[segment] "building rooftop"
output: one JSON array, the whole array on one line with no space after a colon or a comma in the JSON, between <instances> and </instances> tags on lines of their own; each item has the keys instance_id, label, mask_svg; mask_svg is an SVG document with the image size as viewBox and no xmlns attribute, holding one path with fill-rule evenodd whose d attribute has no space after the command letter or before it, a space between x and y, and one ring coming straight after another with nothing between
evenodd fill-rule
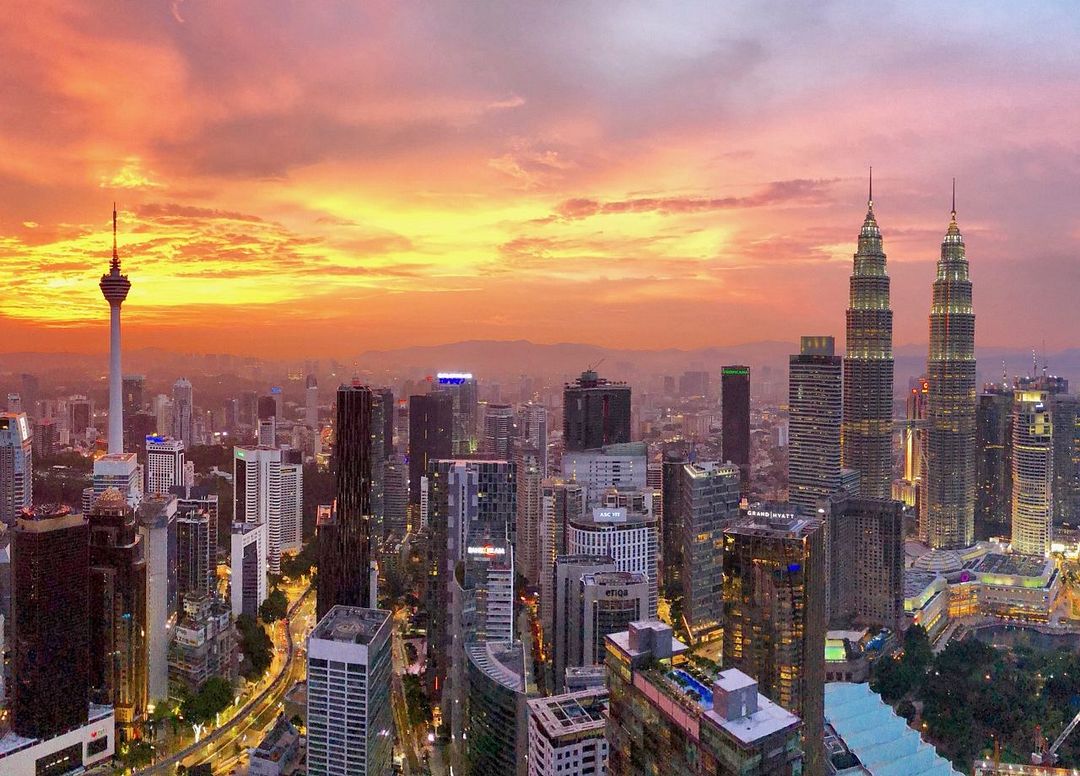
<instances>
[{"instance_id":1,"label":"building rooftop","mask_svg":"<svg viewBox=\"0 0 1080 776\"><path fill-rule=\"evenodd\" d=\"M909 569L904 572L904 588L903 592L905 599L914 598L923 592L940 576L934 572Z\"/></svg>"},{"instance_id":2,"label":"building rooftop","mask_svg":"<svg viewBox=\"0 0 1080 776\"><path fill-rule=\"evenodd\" d=\"M873 776L960 776L944 758L899 716L866 684L843 683L835 682L825 684L825 719L834 730L846 749L841 751L836 742L832 741L828 751L842 756L844 750L859 761L855 766L846 757L849 769L861 766L864 770L844 770L834 767L832 772L855 773L867 773Z\"/></svg>"},{"instance_id":3,"label":"building rooftop","mask_svg":"<svg viewBox=\"0 0 1080 776\"><path fill-rule=\"evenodd\" d=\"M516 692L524 692L526 683L524 657L524 648L521 642L503 642L484 641L468 644L466 648L469 659L489 678L507 688Z\"/></svg>"},{"instance_id":4,"label":"building rooftop","mask_svg":"<svg viewBox=\"0 0 1080 776\"><path fill-rule=\"evenodd\" d=\"M1008 576L1037 578L1046 575L1053 563L1050 559L1039 556L1012 554L989 553L975 566L974 570L981 574L990 574Z\"/></svg>"},{"instance_id":5,"label":"building rooftop","mask_svg":"<svg viewBox=\"0 0 1080 776\"><path fill-rule=\"evenodd\" d=\"M273 727L260 743L251 756L275 763L279 762L286 757L287 750L299 738L299 733L283 713L277 719Z\"/></svg>"},{"instance_id":6,"label":"building rooftop","mask_svg":"<svg viewBox=\"0 0 1080 776\"><path fill-rule=\"evenodd\" d=\"M610 571L602 571L583 575L582 580L583 584L599 586L623 586L635 584L643 584L649 581L647 576L640 572Z\"/></svg>"},{"instance_id":7,"label":"building rooftop","mask_svg":"<svg viewBox=\"0 0 1080 776\"><path fill-rule=\"evenodd\" d=\"M19 735L12 730L0 737L0 758L30 747L40 743L42 739L28 738ZM88 718L86 724L71 729L77 730L94 724L113 716L114 708L108 705L91 704L88 707Z\"/></svg>"},{"instance_id":8,"label":"building rooftop","mask_svg":"<svg viewBox=\"0 0 1080 776\"><path fill-rule=\"evenodd\" d=\"M332 608L315 627L310 638L323 640L366 645L370 643L376 635L389 621L392 615L389 611L337 605Z\"/></svg>"},{"instance_id":9,"label":"building rooftop","mask_svg":"<svg viewBox=\"0 0 1080 776\"><path fill-rule=\"evenodd\" d=\"M719 708L711 708L705 711L702 716L711 723L722 729L743 744L752 745L764 738L784 730L795 728L800 722L799 718L768 699L757 691L757 681L737 669L729 669L719 673L714 683L712 697L724 694L753 693L756 697L756 703L744 708L748 713L743 715L726 717Z\"/></svg>"},{"instance_id":10,"label":"building rooftop","mask_svg":"<svg viewBox=\"0 0 1080 776\"><path fill-rule=\"evenodd\" d=\"M605 714L608 698L607 688L596 688L548 697L528 700L530 716L550 740L561 735L596 730L602 735L605 723Z\"/></svg>"},{"instance_id":11,"label":"building rooftop","mask_svg":"<svg viewBox=\"0 0 1080 776\"><path fill-rule=\"evenodd\" d=\"M725 532L745 535L794 536L801 536L820 526L821 522L818 517L804 514L798 506L785 503L762 502L750 506L745 515L726 528Z\"/></svg>"}]
</instances>

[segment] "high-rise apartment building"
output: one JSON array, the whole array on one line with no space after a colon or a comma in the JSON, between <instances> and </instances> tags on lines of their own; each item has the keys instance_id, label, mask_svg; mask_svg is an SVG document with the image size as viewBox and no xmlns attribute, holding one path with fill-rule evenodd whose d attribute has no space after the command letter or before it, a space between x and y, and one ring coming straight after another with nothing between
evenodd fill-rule
<instances>
[{"instance_id":1,"label":"high-rise apartment building","mask_svg":"<svg viewBox=\"0 0 1080 776\"><path fill-rule=\"evenodd\" d=\"M581 484L585 489L588 503L595 506L609 489L642 491L647 487L648 449L644 441L611 445L585 451L568 451L564 453L561 463L563 479Z\"/></svg>"},{"instance_id":2,"label":"high-rise apartment building","mask_svg":"<svg viewBox=\"0 0 1080 776\"><path fill-rule=\"evenodd\" d=\"M522 642L477 641L466 646L467 665L466 754L472 776L522 776L526 774L528 695L527 673Z\"/></svg>"},{"instance_id":3,"label":"high-rise apartment building","mask_svg":"<svg viewBox=\"0 0 1080 776\"><path fill-rule=\"evenodd\" d=\"M429 394L410 396L409 401L409 473L410 505L416 507L420 504L421 479L427 474L431 461L453 458L454 399L448 392L434 392Z\"/></svg>"},{"instance_id":4,"label":"high-rise apartment building","mask_svg":"<svg viewBox=\"0 0 1080 776\"><path fill-rule=\"evenodd\" d=\"M126 417L142 411L145 406L145 377L141 375L124 375L122 379L122 404L123 416Z\"/></svg>"},{"instance_id":5,"label":"high-rise apartment building","mask_svg":"<svg viewBox=\"0 0 1080 776\"><path fill-rule=\"evenodd\" d=\"M235 522L267 525L267 566L269 573L280 574L280 558L283 547L283 510L281 449L264 446L234 447L233 463L234 503L233 518Z\"/></svg>"},{"instance_id":6,"label":"high-rise apartment building","mask_svg":"<svg viewBox=\"0 0 1080 776\"><path fill-rule=\"evenodd\" d=\"M145 438L146 452L146 494L169 494L172 488L184 484L185 447L182 440L152 435Z\"/></svg>"},{"instance_id":7,"label":"high-rise apartment building","mask_svg":"<svg viewBox=\"0 0 1080 776\"><path fill-rule=\"evenodd\" d=\"M625 631L609 635L606 641L609 697L607 714L608 774L612 776L633 776L664 773L673 776L796 776L803 773L803 756L799 746L800 719L759 693L756 680L734 667L719 673L708 684L676 666L687 647L675 638L670 627L661 622L636 622Z\"/></svg>"},{"instance_id":8,"label":"high-rise apartment building","mask_svg":"<svg viewBox=\"0 0 1080 776\"><path fill-rule=\"evenodd\" d=\"M723 460L738 465L742 478L741 489L745 494L749 489L750 467L750 367L745 365L731 365L721 367L721 449Z\"/></svg>"},{"instance_id":9,"label":"high-rise apartment building","mask_svg":"<svg viewBox=\"0 0 1080 776\"><path fill-rule=\"evenodd\" d=\"M394 724L390 701L390 687L392 675L391 643L392 617L390 612L359 607L335 605L319 621L307 641L307 771L310 776L379 776L390 772L394 735Z\"/></svg>"},{"instance_id":10,"label":"high-rise apartment building","mask_svg":"<svg viewBox=\"0 0 1080 776\"><path fill-rule=\"evenodd\" d=\"M318 384L316 376L312 374L308 374L305 383L305 423L310 429L317 430L319 427L319 393Z\"/></svg>"},{"instance_id":11,"label":"high-rise apartment building","mask_svg":"<svg viewBox=\"0 0 1080 776\"><path fill-rule=\"evenodd\" d=\"M549 470L548 443L548 423L547 408L539 404L528 403L522 407L519 420L520 428L520 442L523 446L538 451L540 460L542 475L547 478Z\"/></svg>"},{"instance_id":12,"label":"high-rise apartment building","mask_svg":"<svg viewBox=\"0 0 1080 776\"><path fill-rule=\"evenodd\" d=\"M216 586L216 573L215 569L217 538L217 519L208 509L192 506L189 500L179 499L176 524L177 542L177 593L181 603L191 598L197 598L212 592Z\"/></svg>"},{"instance_id":13,"label":"high-rise apartment building","mask_svg":"<svg viewBox=\"0 0 1080 776\"><path fill-rule=\"evenodd\" d=\"M987 385L979 396L976 411L976 497L975 520L981 526L1006 526L1011 519L1012 483L1013 390L1004 385Z\"/></svg>"},{"instance_id":14,"label":"high-rise apartment building","mask_svg":"<svg viewBox=\"0 0 1080 776\"><path fill-rule=\"evenodd\" d=\"M843 433L842 466L860 472L860 493L866 498L890 499L893 476L892 405L894 367L890 287L881 235L873 210L872 181L867 213L859 234L850 283L849 305L846 315L846 354L843 361Z\"/></svg>"},{"instance_id":15,"label":"high-rise apartment building","mask_svg":"<svg viewBox=\"0 0 1080 776\"><path fill-rule=\"evenodd\" d=\"M0 417L0 522L12 527L23 510L31 507L33 502L33 468L32 439L28 419L25 413L2 413Z\"/></svg>"},{"instance_id":16,"label":"high-rise apartment building","mask_svg":"<svg viewBox=\"0 0 1080 776\"><path fill-rule=\"evenodd\" d=\"M1054 426L1050 406L1050 395L1045 391L1020 389L1015 392L1012 416L1012 509L1011 513L1012 549L1020 554L1043 556L1049 555L1053 515L1054 453Z\"/></svg>"},{"instance_id":17,"label":"high-rise apartment building","mask_svg":"<svg viewBox=\"0 0 1080 776\"><path fill-rule=\"evenodd\" d=\"M483 453L492 457L506 459L510 457L514 441L514 424L515 414L512 406L507 404L487 404L484 410L484 434L481 449Z\"/></svg>"},{"instance_id":18,"label":"high-rise apartment building","mask_svg":"<svg viewBox=\"0 0 1080 776\"><path fill-rule=\"evenodd\" d=\"M171 638L171 630L180 612L178 577L177 515L178 499L173 495L151 495L140 501L137 514L143 554L146 563L146 637L148 653L147 688L150 701L156 703L168 697L168 649Z\"/></svg>"},{"instance_id":19,"label":"high-rise apartment building","mask_svg":"<svg viewBox=\"0 0 1080 776\"><path fill-rule=\"evenodd\" d=\"M708 639L720 635L723 619L723 529L739 516L740 488L739 470L735 465L712 462L686 463L682 470L682 481L679 487L681 502L679 509L681 520L680 555L682 563L682 616L692 640Z\"/></svg>"},{"instance_id":20,"label":"high-rise apartment building","mask_svg":"<svg viewBox=\"0 0 1080 776\"><path fill-rule=\"evenodd\" d=\"M172 437L185 443L186 446L190 447L198 443L194 436L194 412L192 384L185 378L181 377L174 383L172 393Z\"/></svg>"},{"instance_id":21,"label":"high-rise apartment building","mask_svg":"<svg viewBox=\"0 0 1080 776\"><path fill-rule=\"evenodd\" d=\"M605 736L605 714L607 706L608 692L606 688L600 687L526 701L529 709L528 754L528 776L604 776L607 772L607 744Z\"/></svg>"},{"instance_id":22,"label":"high-rise apartment building","mask_svg":"<svg viewBox=\"0 0 1080 776\"><path fill-rule=\"evenodd\" d=\"M448 394L452 399L452 435L453 453L457 456L470 455L478 451L478 391L476 379L471 373L461 372L438 372L432 387L432 392Z\"/></svg>"},{"instance_id":23,"label":"high-rise apartment building","mask_svg":"<svg viewBox=\"0 0 1080 776\"><path fill-rule=\"evenodd\" d=\"M688 462L685 455L676 450L666 450L661 465L661 477L662 525L661 547L662 589L665 597L671 600L682 597L682 568L683 564L682 549L683 537L682 528L683 524L681 487L683 482L683 468Z\"/></svg>"},{"instance_id":24,"label":"high-rise apartment building","mask_svg":"<svg viewBox=\"0 0 1080 776\"><path fill-rule=\"evenodd\" d=\"M23 511L16 523L12 545L14 591L13 596L14 641L12 645L11 726L14 732L26 738L50 738L85 724L88 720L90 631L89 624L89 541L87 520L81 515L73 514L67 507L41 507Z\"/></svg>"},{"instance_id":25,"label":"high-rise apartment building","mask_svg":"<svg viewBox=\"0 0 1080 776\"><path fill-rule=\"evenodd\" d=\"M833 337L801 337L800 353L789 357L788 405L789 413L788 473L790 502L808 509L816 508L818 501L831 496L841 488L841 429L843 418L842 359L836 356Z\"/></svg>"},{"instance_id":26,"label":"high-rise apartment building","mask_svg":"<svg viewBox=\"0 0 1080 776\"><path fill-rule=\"evenodd\" d=\"M565 384L563 396L563 423L564 447L566 451L583 451L631 441L631 388L628 384L611 382L601 377L593 369L583 372L577 382Z\"/></svg>"},{"instance_id":27,"label":"high-rise apartment building","mask_svg":"<svg viewBox=\"0 0 1080 776\"><path fill-rule=\"evenodd\" d=\"M234 617L243 614L257 616L259 607L268 596L267 579L267 541L268 526L264 523L245 523L237 522L232 524L230 566L231 606Z\"/></svg>"},{"instance_id":28,"label":"high-rise apartment building","mask_svg":"<svg viewBox=\"0 0 1080 776\"><path fill-rule=\"evenodd\" d=\"M975 419L976 401L975 318L972 305L972 287L962 234L957 224L954 198L951 219L941 247L930 315L930 339L927 372L929 382L927 436L927 467L928 541L933 548L956 548L970 546L974 540L975 483Z\"/></svg>"},{"instance_id":29,"label":"high-rise apartment building","mask_svg":"<svg viewBox=\"0 0 1080 776\"><path fill-rule=\"evenodd\" d=\"M539 584L542 573L542 552L541 529L543 505L543 461L540 451L531 448L519 447L514 450L514 456L517 492L516 497L516 515L514 536L517 549L516 555L521 573L532 584Z\"/></svg>"},{"instance_id":30,"label":"high-rise apartment building","mask_svg":"<svg viewBox=\"0 0 1080 776\"><path fill-rule=\"evenodd\" d=\"M764 693L784 708L799 715L804 722L803 741L808 774L823 774L824 655L826 622L826 565L823 522L818 518L804 516L794 506L764 504L751 507L746 517L725 529L723 561L724 636L723 641L723 664L755 677Z\"/></svg>"},{"instance_id":31,"label":"high-rise apartment building","mask_svg":"<svg viewBox=\"0 0 1080 776\"><path fill-rule=\"evenodd\" d=\"M542 484L541 545L540 576L540 616L545 639L550 643L553 624L555 596L554 592L556 559L560 555L568 554L569 526L572 521L581 519L586 513L585 491L581 485L554 480L547 480Z\"/></svg>"},{"instance_id":32,"label":"high-rise apartment building","mask_svg":"<svg viewBox=\"0 0 1080 776\"><path fill-rule=\"evenodd\" d=\"M83 440L87 431L91 426L93 413L91 403L87 397L80 395L73 395L67 399L67 429L69 433L71 444L75 443L76 439Z\"/></svg>"},{"instance_id":33,"label":"high-rise apartment building","mask_svg":"<svg viewBox=\"0 0 1080 776\"><path fill-rule=\"evenodd\" d=\"M116 723L124 736L129 737L146 713L148 699L147 588L147 567L134 512L121 492L110 488L95 503L89 515L89 605L90 655L89 672L90 698L94 703L114 706Z\"/></svg>"},{"instance_id":34,"label":"high-rise apartment building","mask_svg":"<svg viewBox=\"0 0 1080 776\"><path fill-rule=\"evenodd\" d=\"M373 417L374 394L369 387L362 385L343 385L337 390L334 459L336 500L333 521L318 527L319 572L317 586L317 614L320 620L336 605L364 607L370 603L372 515L371 504L373 444L375 429Z\"/></svg>"},{"instance_id":35,"label":"high-rise apartment building","mask_svg":"<svg viewBox=\"0 0 1080 776\"><path fill-rule=\"evenodd\" d=\"M303 538L303 465L298 463L283 463L281 467L281 515L280 552L297 552L302 548Z\"/></svg>"}]
</instances>

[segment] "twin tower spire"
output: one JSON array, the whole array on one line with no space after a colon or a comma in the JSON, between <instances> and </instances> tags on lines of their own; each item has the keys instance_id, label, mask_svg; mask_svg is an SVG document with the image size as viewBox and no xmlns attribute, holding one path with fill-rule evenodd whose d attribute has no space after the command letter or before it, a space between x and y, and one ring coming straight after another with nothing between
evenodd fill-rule
<instances>
[{"instance_id":1,"label":"twin tower spire","mask_svg":"<svg viewBox=\"0 0 1080 776\"><path fill-rule=\"evenodd\" d=\"M955 183L953 179L950 223L944 237L934 285L930 317L930 340L927 366L928 384L926 510L920 517L920 536L937 549L971 545L974 528L974 453L975 401L974 316L971 305L971 287L962 236L956 221ZM893 468L892 405L894 376L893 317L890 302L890 286L882 240L873 205L873 180L871 167L868 186L868 210L859 233L846 316L847 349L843 364L842 467L859 472L861 497L890 500Z\"/></svg>"}]
</instances>

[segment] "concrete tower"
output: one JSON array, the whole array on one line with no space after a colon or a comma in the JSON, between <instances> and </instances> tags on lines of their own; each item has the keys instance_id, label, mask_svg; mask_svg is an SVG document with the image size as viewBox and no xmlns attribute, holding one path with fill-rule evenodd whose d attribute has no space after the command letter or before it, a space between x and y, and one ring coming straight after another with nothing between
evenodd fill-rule
<instances>
[{"instance_id":1,"label":"concrete tower","mask_svg":"<svg viewBox=\"0 0 1080 776\"><path fill-rule=\"evenodd\" d=\"M976 365L974 348L975 318L972 305L972 286L963 238L956 222L954 182L953 208L947 232L942 243L933 290L927 370L929 384L927 434L927 467L928 539L933 548L955 548L969 546L974 542L976 401Z\"/></svg>"},{"instance_id":2,"label":"concrete tower","mask_svg":"<svg viewBox=\"0 0 1080 776\"><path fill-rule=\"evenodd\" d=\"M102 276L99 285L103 295L110 306L110 352L108 434L108 451L110 455L123 453L123 394L121 360L121 305L125 301L132 284L126 275L121 274L121 265L117 250L117 212L114 202L113 217L113 252L109 273Z\"/></svg>"},{"instance_id":3,"label":"concrete tower","mask_svg":"<svg viewBox=\"0 0 1080 776\"><path fill-rule=\"evenodd\" d=\"M867 213L859 234L850 283L849 307L846 314L846 354L843 361L842 467L860 471L860 492L865 498L891 499L892 467L892 400L894 367L892 341L892 312L890 308L890 280L886 271L886 257L882 249L881 233L873 211L871 174Z\"/></svg>"}]
</instances>

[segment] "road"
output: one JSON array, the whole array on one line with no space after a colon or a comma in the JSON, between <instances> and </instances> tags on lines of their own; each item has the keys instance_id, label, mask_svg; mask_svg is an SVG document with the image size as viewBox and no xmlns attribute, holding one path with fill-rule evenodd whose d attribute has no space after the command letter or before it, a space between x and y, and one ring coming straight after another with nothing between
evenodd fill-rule
<instances>
[{"instance_id":1,"label":"road","mask_svg":"<svg viewBox=\"0 0 1080 776\"><path fill-rule=\"evenodd\" d=\"M303 636L312 602L313 587L308 586L289 610L284 630L286 654L282 665L267 687L248 703L230 720L199 741L151 766L136 772L142 776L171 773L180 762L189 767L209 759L213 761L215 773L229 770L243 755L229 754L230 745L238 743L254 746L259 740L246 741L248 732L254 730L260 738L265 730L275 719L284 695L293 684L304 676L306 667L304 661L295 659L297 651L293 641Z\"/></svg>"},{"instance_id":2,"label":"road","mask_svg":"<svg viewBox=\"0 0 1080 776\"><path fill-rule=\"evenodd\" d=\"M405 769L406 774L422 774L426 772L421 765L420 756L423 746L421 742L425 732L413 727L409 721L402 677L405 672L407 662L400 630L408 622L403 612L395 612L392 640L393 677L391 691L391 700L399 744L406 756Z\"/></svg>"}]
</instances>

